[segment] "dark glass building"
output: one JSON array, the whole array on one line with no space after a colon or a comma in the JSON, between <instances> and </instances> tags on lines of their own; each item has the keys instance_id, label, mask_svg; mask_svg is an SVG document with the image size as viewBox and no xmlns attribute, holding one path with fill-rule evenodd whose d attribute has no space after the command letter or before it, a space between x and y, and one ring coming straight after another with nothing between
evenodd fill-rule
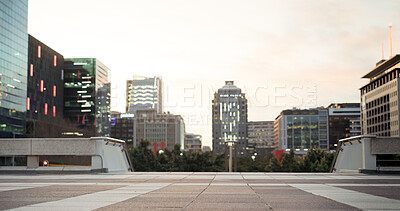
<instances>
[{"instance_id":1,"label":"dark glass building","mask_svg":"<svg viewBox=\"0 0 400 211\"><path fill-rule=\"evenodd\" d=\"M25 137L25 130L27 83L27 75L26 71L28 56L28 40L27 27L28 5L28 0L1 0L0 3L0 138Z\"/></svg>"},{"instance_id":2,"label":"dark glass building","mask_svg":"<svg viewBox=\"0 0 400 211\"><path fill-rule=\"evenodd\" d=\"M35 38L29 34L28 61L27 71L28 85L26 105L27 137L58 137L61 135L59 130L55 129L61 126L60 121L63 117L63 89L64 84L63 77L63 69L64 57L60 54ZM53 128L50 131L49 128Z\"/></svg>"},{"instance_id":3,"label":"dark glass building","mask_svg":"<svg viewBox=\"0 0 400 211\"><path fill-rule=\"evenodd\" d=\"M241 92L241 89L235 86L233 81L226 81L224 86L221 88L214 94L214 98L212 102L212 115L213 123L212 121L213 145L213 150L215 154L220 154L225 153L226 145L227 142L235 142L235 146L238 157L243 157L247 156L247 151L246 149L248 140L247 133L247 100L244 93Z\"/></svg>"},{"instance_id":4,"label":"dark glass building","mask_svg":"<svg viewBox=\"0 0 400 211\"><path fill-rule=\"evenodd\" d=\"M108 68L98 60L94 58L66 58L64 64L64 116L81 129L85 129L85 133L80 135L85 137L96 136L110 136L110 120L111 116L110 105L111 92L110 88L110 84L108 80L108 76L110 69Z\"/></svg>"},{"instance_id":5,"label":"dark glass building","mask_svg":"<svg viewBox=\"0 0 400 211\"><path fill-rule=\"evenodd\" d=\"M329 112L329 149L335 149L339 140L345 138L353 136L361 135L360 114L360 103L331 103L327 108Z\"/></svg>"}]
</instances>

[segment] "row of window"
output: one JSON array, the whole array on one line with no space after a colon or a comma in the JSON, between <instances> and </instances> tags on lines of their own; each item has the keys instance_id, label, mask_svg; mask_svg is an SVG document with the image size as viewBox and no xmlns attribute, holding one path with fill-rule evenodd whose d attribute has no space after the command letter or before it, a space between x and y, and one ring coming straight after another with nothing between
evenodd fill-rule
<instances>
[{"instance_id":1,"label":"row of window","mask_svg":"<svg viewBox=\"0 0 400 211\"><path fill-rule=\"evenodd\" d=\"M398 70L394 71L393 71L378 79L368 85L362 89L362 93L364 94L369 92L383 85L384 85L390 81L392 81L394 79L398 78Z\"/></svg>"}]
</instances>

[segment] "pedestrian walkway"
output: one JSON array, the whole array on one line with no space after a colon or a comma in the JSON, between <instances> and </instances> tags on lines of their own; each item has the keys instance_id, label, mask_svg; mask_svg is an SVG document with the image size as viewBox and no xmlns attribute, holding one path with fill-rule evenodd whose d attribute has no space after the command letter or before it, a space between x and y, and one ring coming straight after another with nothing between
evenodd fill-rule
<instances>
[{"instance_id":1,"label":"pedestrian walkway","mask_svg":"<svg viewBox=\"0 0 400 211\"><path fill-rule=\"evenodd\" d=\"M151 172L137 172L133 173L111 174L71 175L0 175L0 210L55 210L59 211L66 210L157 210L161 209L172 210L269 210L396 210L400 209L400 176L392 175L338 174L292 173L216 173L200 172L196 173L188 172L179 173Z\"/></svg>"}]
</instances>

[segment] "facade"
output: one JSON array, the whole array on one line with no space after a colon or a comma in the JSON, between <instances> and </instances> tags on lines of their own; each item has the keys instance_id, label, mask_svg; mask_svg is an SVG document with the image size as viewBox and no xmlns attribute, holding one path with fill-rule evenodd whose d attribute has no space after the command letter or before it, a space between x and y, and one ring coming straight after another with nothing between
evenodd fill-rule
<instances>
[{"instance_id":1,"label":"facade","mask_svg":"<svg viewBox=\"0 0 400 211\"><path fill-rule=\"evenodd\" d=\"M25 137L25 131L27 84L27 76L26 69L28 62L28 38L27 27L28 5L28 0L2 0L0 3L0 84L0 138Z\"/></svg>"},{"instance_id":2,"label":"facade","mask_svg":"<svg viewBox=\"0 0 400 211\"><path fill-rule=\"evenodd\" d=\"M148 77L134 76L132 80L127 80L127 85L126 90L127 88L126 101L126 113L136 113L137 110L156 110L159 114L163 113L163 83L162 78L158 76L152 77Z\"/></svg>"},{"instance_id":3,"label":"facade","mask_svg":"<svg viewBox=\"0 0 400 211\"><path fill-rule=\"evenodd\" d=\"M400 55L398 54L386 61L384 60L377 63L376 67L363 77L370 80L365 86L360 88L361 96L361 121L362 133L363 135L390 136L399 137L399 94L398 96L399 87Z\"/></svg>"},{"instance_id":4,"label":"facade","mask_svg":"<svg viewBox=\"0 0 400 211\"><path fill-rule=\"evenodd\" d=\"M250 154L253 154L258 153L255 155L264 156L268 154L266 153L271 153L274 149L274 121L251 121L247 123L248 137L248 150Z\"/></svg>"},{"instance_id":5,"label":"facade","mask_svg":"<svg viewBox=\"0 0 400 211\"><path fill-rule=\"evenodd\" d=\"M110 69L108 68L98 60L94 58L67 58L64 63L64 114L66 118L80 128L86 130L86 134L82 136L110 136L110 120L111 116L110 105L111 92L110 88L110 84L108 80L108 76Z\"/></svg>"},{"instance_id":6,"label":"facade","mask_svg":"<svg viewBox=\"0 0 400 211\"><path fill-rule=\"evenodd\" d=\"M220 154L225 153L226 145L227 142L235 142L236 153L240 157L247 157L247 151L246 149L248 140L247 139L247 100L244 93L241 92L241 89L235 86L233 81L226 81L224 86L217 91L214 95L214 98L212 102L212 117L213 149L215 154Z\"/></svg>"},{"instance_id":7,"label":"facade","mask_svg":"<svg viewBox=\"0 0 400 211\"><path fill-rule=\"evenodd\" d=\"M130 147L135 147L143 140L148 140L152 146L156 145L157 149L167 149L172 150L177 143L183 151L185 134L185 127L183 118L179 115L175 115L168 113L159 114L154 110L139 110L134 114L120 114L120 116L111 119L111 137L119 139L125 140Z\"/></svg>"},{"instance_id":8,"label":"facade","mask_svg":"<svg viewBox=\"0 0 400 211\"><path fill-rule=\"evenodd\" d=\"M327 108L329 112L329 148L332 150L336 148L339 139L347 138L353 136L361 135L360 116L360 103L331 103Z\"/></svg>"},{"instance_id":9,"label":"facade","mask_svg":"<svg viewBox=\"0 0 400 211\"><path fill-rule=\"evenodd\" d=\"M274 122L274 136L276 149L281 150L288 150L292 149L296 151L307 151L311 148L316 147L325 150L329 150L328 121L328 113L327 109L321 108L314 109L305 110L297 109L283 110Z\"/></svg>"},{"instance_id":10,"label":"facade","mask_svg":"<svg viewBox=\"0 0 400 211\"><path fill-rule=\"evenodd\" d=\"M190 151L192 150L197 151L201 151L202 149L202 136L198 134L188 133L185 134L184 145L184 150L186 151Z\"/></svg>"},{"instance_id":11,"label":"facade","mask_svg":"<svg viewBox=\"0 0 400 211\"><path fill-rule=\"evenodd\" d=\"M64 84L63 77L63 68L64 58L63 56L35 38L29 34L28 61L27 71L28 85L26 105L26 119L27 123L26 132L27 137L53 137L59 135L57 132L62 133L58 130L54 128L60 126L60 121L63 117L63 109L64 105L63 98L63 88ZM53 127L53 130L48 130L49 126Z\"/></svg>"}]
</instances>

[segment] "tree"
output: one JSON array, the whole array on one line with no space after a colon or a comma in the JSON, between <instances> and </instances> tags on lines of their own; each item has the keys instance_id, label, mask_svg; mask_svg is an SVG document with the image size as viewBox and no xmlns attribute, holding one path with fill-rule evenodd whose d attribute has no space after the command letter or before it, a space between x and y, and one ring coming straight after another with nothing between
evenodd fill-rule
<instances>
[{"instance_id":1,"label":"tree","mask_svg":"<svg viewBox=\"0 0 400 211\"><path fill-rule=\"evenodd\" d=\"M328 153L318 148L313 147L315 148L310 149L306 155L304 156L303 161L301 166L301 170L305 172L329 172L331 164L333 160L333 155L332 153Z\"/></svg>"},{"instance_id":2,"label":"tree","mask_svg":"<svg viewBox=\"0 0 400 211\"><path fill-rule=\"evenodd\" d=\"M162 169L159 167L161 167L159 162L156 158L153 153L149 148L150 142L146 140L142 140L139 145L139 146L133 149L130 153L131 158L133 167L135 171L156 171Z\"/></svg>"},{"instance_id":3,"label":"tree","mask_svg":"<svg viewBox=\"0 0 400 211\"><path fill-rule=\"evenodd\" d=\"M287 172L296 172L300 171L300 162L295 155L293 149L291 149L289 153L290 154L283 154L281 158L282 170L282 171Z\"/></svg>"}]
</instances>

